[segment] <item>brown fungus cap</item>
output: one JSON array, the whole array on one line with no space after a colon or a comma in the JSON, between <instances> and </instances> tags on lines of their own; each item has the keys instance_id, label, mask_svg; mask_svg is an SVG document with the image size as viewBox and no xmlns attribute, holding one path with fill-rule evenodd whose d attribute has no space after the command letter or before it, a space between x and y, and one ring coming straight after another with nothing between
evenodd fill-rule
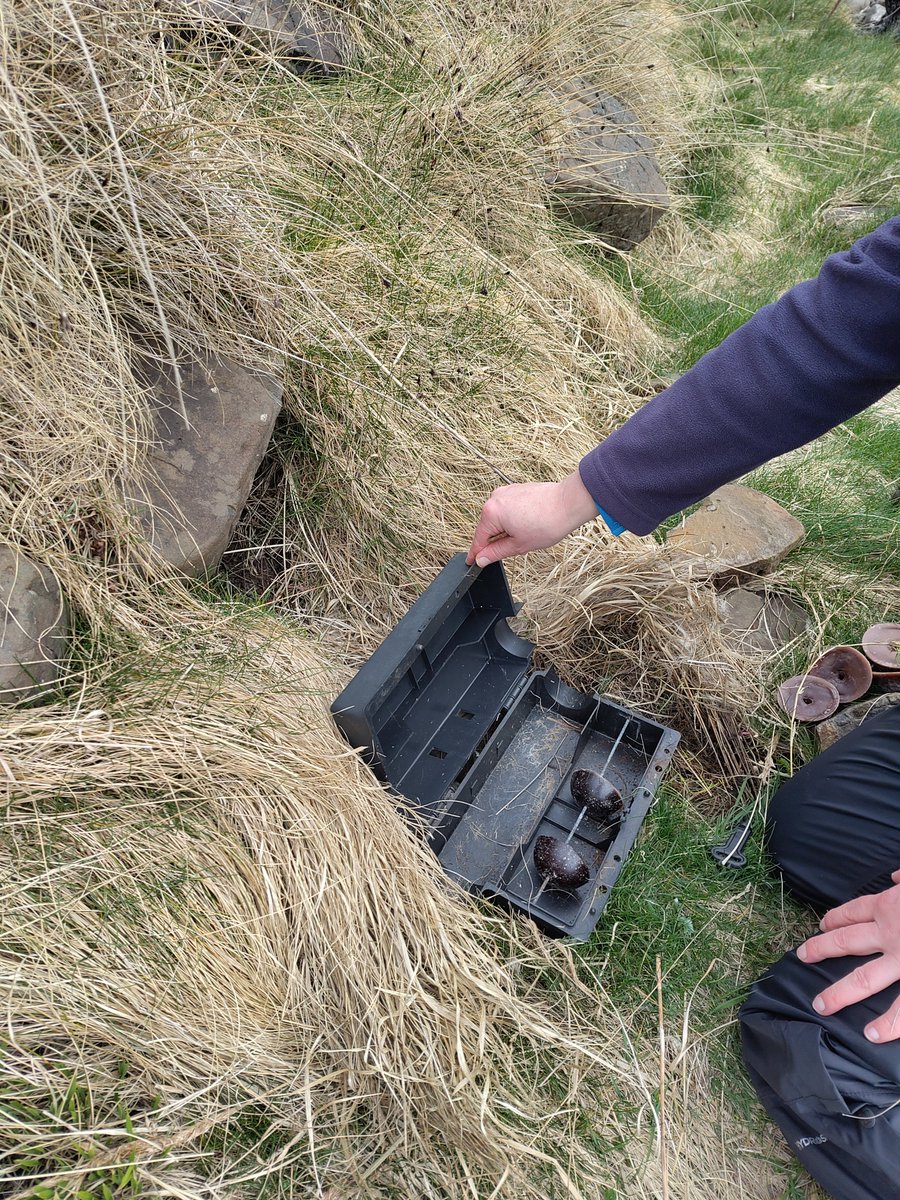
<instances>
[{"instance_id":1,"label":"brown fungus cap","mask_svg":"<svg viewBox=\"0 0 900 1200\"><path fill-rule=\"evenodd\" d=\"M861 652L850 646L842 645L826 651L808 670L808 675L829 681L837 690L841 703L848 703L862 697L872 685L873 673L870 663Z\"/></svg>"},{"instance_id":2,"label":"brown fungus cap","mask_svg":"<svg viewBox=\"0 0 900 1200\"><path fill-rule=\"evenodd\" d=\"M872 626L866 630L862 640L863 649L870 660L880 666L892 670L900 670L900 623L880 623Z\"/></svg>"},{"instance_id":3,"label":"brown fungus cap","mask_svg":"<svg viewBox=\"0 0 900 1200\"><path fill-rule=\"evenodd\" d=\"M820 721L834 714L840 705L840 696L835 686L830 681L811 675L791 677L779 686L778 699L783 710L790 716L799 721Z\"/></svg>"}]
</instances>

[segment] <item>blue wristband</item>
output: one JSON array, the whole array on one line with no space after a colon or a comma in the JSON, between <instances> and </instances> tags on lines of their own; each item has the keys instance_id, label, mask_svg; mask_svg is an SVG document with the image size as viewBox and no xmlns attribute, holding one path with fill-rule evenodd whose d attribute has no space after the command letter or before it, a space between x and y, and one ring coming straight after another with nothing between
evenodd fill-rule
<instances>
[{"instance_id":1,"label":"blue wristband","mask_svg":"<svg viewBox=\"0 0 900 1200\"><path fill-rule=\"evenodd\" d=\"M600 507L595 500L595 505L601 518L602 518L612 534L618 536L625 532L625 527L613 518Z\"/></svg>"}]
</instances>

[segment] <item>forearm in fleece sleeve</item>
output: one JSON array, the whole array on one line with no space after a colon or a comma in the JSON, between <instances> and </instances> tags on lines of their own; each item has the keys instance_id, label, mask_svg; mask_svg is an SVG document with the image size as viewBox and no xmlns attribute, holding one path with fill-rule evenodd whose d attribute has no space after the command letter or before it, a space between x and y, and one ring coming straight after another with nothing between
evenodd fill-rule
<instances>
[{"instance_id":1,"label":"forearm in fleece sleeve","mask_svg":"<svg viewBox=\"0 0 900 1200\"><path fill-rule=\"evenodd\" d=\"M661 521L770 459L807 442L869 406L900 383L900 219L894 217L848 250L827 258L817 278L797 284L777 302L760 310L672 385L659 394L580 462L580 477L598 505L628 529L639 534L650 533Z\"/></svg>"}]
</instances>

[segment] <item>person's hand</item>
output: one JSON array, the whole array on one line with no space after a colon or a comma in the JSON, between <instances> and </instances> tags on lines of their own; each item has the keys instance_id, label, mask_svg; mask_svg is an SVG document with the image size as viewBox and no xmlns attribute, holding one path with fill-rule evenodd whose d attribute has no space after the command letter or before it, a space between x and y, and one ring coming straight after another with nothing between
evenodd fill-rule
<instances>
[{"instance_id":1,"label":"person's hand","mask_svg":"<svg viewBox=\"0 0 900 1200\"><path fill-rule=\"evenodd\" d=\"M856 968L842 979L826 989L812 1001L816 1011L828 1015L876 994L900 979L900 869L891 875L895 885L880 893L860 897L827 912L820 922L822 933L809 939L800 946L797 952L802 961L811 963L847 955L865 956L875 954L882 956ZM866 1027L865 1034L871 1041L884 1042L900 1038L900 996L883 1015Z\"/></svg>"},{"instance_id":2,"label":"person's hand","mask_svg":"<svg viewBox=\"0 0 900 1200\"><path fill-rule=\"evenodd\" d=\"M466 562L482 567L501 559L554 545L582 524L599 516L597 508L576 470L560 483L516 484L495 489L483 507Z\"/></svg>"}]
</instances>

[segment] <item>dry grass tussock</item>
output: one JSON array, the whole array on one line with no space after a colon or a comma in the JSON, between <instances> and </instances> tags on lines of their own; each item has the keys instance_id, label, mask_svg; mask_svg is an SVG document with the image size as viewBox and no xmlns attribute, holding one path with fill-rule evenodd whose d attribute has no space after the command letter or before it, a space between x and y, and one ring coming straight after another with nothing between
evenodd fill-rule
<instances>
[{"instance_id":1,"label":"dry grass tussock","mask_svg":"<svg viewBox=\"0 0 900 1200\"><path fill-rule=\"evenodd\" d=\"M677 43L666 11L592 6L589 13L560 0L557 5L508 9L357 11L345 17L360 43L359 69L341 83L306 86L254 49L209 35L185 7L139 12L125 6L13 5L6 8L8 57L4 341L0 372L9 412L8 475L0 500L5 535L54 565L87 622L128 621L120 564L139 566L143 549L119 495L145 454L147 407L130 371L140 346L213 346L258 367L281 355L288 372L283 421L244 530L251 547L244 561L272 584L270 594L321 620L360 652L371 649L452 553L466 544L481 500L499 478L557 478L645 397L653 341L632 299L587 265L545 205L540 163L562 130L546 84L567 75L590 76L634 105L656 136L672 179L693 140L693 116L679 85ZM637 542L616 548L617 571L633 570L635 591L655 610L670 589L656 586L652 550ZM683 655L658 662L657 684L678 683ZM728 690L723 676L714 686L713 709ZM615 641L595 623L599 643L612 650ZM635 687L630 698L645 704L652 691Z\"/></svg>"},{"instance_id":2,"label":"dry grass tussock","mask_svg":"<svg viewBox=\"0 0 900 1200\"><path fill-rule=\"evenodd\" d=\"M627 1169L629 1196L657 1195L644 1169L655 1122L653 1057L635 1047L597 979L587 988L562 949L474 909L446 883L437 865L330 726L321 695L339 682L321 646L288 636L280 625L223 621L212 635L195 612L183 612L178 641L128 648L123 644L79 704L22 711L4 724L0 745L8 791L0 859L4 1012L2 1046L5 1194L26 1197L37 1179L59 1196L121 1182L128 1165L151 1195L233 1194L261 1179L338 1196L593 1195ZM602 1156L592 1148L622 1133L628 1154ZM209 1180L185 1182L187 1169Z\"/></svg>"},{"instance_id":3,"label":"dry grass tussock","mask_svg":"<svg viewBox=\"0 0 900 1200\"><path fill-rule=\"evenodd\" d=\"M565 1109L575 1062L639 1092L639 1075L613 1036L588 1034L582 1052L564 1039L575 1019L556 1013L536 982L536 954L522 943L523 962L500 966L490 938L492 925L449 891L431 857L331 729L320 695L338 682L319 647L301 644L274 628L229 626L225 641L192 630L182 641L130 662L131 683L109 677L79 705L23 712L5 725L1 749L11 792L4 827L2 859L5 1091L21 1111L5 1150L23 1161L47 1155L59 1169L43 1182L74 1191L135 1155L147 1182L206 1155L232 1186L274 1171L301 1186L320 1180L344 1194L464 1195L467 1178L516 1195L545 1142L566 1162L571 1122L536 1104L552 1046L568 1060L556 1104ZM260 1133L219 1162L217 1150L232 1125ZM185 664L200 653L217 669L203 680L183 679ZM599 1165L583 1156L575 1173Z\"/></svg>"},{"instance_id":4,"label":"dry grass tussock","mask_svg":"<svg viewBox=\"0 0 900 1200\"><path fill-rule=\"evenodd\" d=\"M593 685L626 702L638 702L647 712L665 715L699 755L699 770L708 778L711 767L736 777L764 780L770 765L771 748L762 751L751 728L751 717L765 714L771 724L779 721L764 684L772 661L745 653L723 634L713 588L693 582L690 564L679 563L655 545L637 541L624 552L605 543L593 532L568 540L552 563L536 560L527 566L532 585L525 590L533 598L525 611L534 619L536 643L562 674L586 687Z\"/></svg>"},{"instance_id":5,"label":"dry grass tussock","mask_svg":"<svg viewBox=\"0 0 900 1200\"><path fill-rule=\"evenodd\" d=\"M345 677L346 652L369 649L466 536L497 467L513 477L556 477L641 399L654 340L631 300L587 267L545 211L539 164L559 129L545 83L572 73L590 76L634 105L658 137L672 179L694 134L670 13L609 4L355 6L345 15L361 52L343 81L309 85L221 31L204 31L186 4L13 0L0 8L0 262L0 390L3 422L0 538L55 568L77 618L76 651L58 705L12 714L2 725L3 1106L0 1168L13 1195L97 1193L103 1184L175 1197L246 1195L279 1171L297 1193L357 1196L594 1195L620 1171L627 1196L658 1196L659 1173L637 1171L653 1134L653 1071L599 984L581 988L565 952L460 901L329 726L327 703ZM146 346L216 348L255 366L286 362L285 415L246 529L278 600L307 614L309 635L294 623L245 624L153 566L120 497L147 455L148 407L131 368ZM702 595L637 542L616 550L593 541L589 561L611 589L605 600L567 549L548 557L550 583L516 569L554 657L577 674L587 614L594 615L590 676L630 628L635 651L652 644L657 656L621 669L618 691L648 701L688 679L700 714L722 707L723 675L700 675L648 609ZM633 1139L628 1153L601 1155L617 1128ZM706 1118L698 1105L685 1117L692 1141Z\"/></svg>"}]
</instances>

